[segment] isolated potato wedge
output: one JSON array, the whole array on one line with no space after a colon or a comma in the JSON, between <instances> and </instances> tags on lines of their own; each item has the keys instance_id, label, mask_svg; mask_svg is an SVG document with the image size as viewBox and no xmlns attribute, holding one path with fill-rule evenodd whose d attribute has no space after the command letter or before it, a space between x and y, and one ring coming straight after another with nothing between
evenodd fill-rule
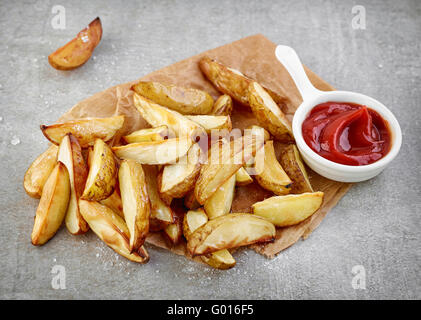
<instances>
[{"instance_id":1,"label":"isolated potato wedge","mask_svg":"<svg viewBox=\"0 0 421 320\"><path fill-rule=\"evenodd\" d=\"M82 150L76 138L71 134L67 134L62 140L59 147L58 156L58 161L61 161L67 168L70 180L71 191L69 203L65 219L66 227L71 234L76 235L83 234L89 230L89 226L83 218L80 212L78 201L82 194L88 175L88 167L86 164L82 154Z\"/></svg>"},{"instance_id":2,"label":"isolated potato wedge","mask_svg":"<svg viewBox=\"0 0 421 320\"><path fill-rule=\"evenodd\" d=\"M49 126L41 125L41 129L45 137L54 144L59 145L63 137L69 133L70 133L77 138L82 148L84 148L93 145L96 139L101 139L105 141L110 140L123 125L124 121L124 116L113 116L115 117L103 118L87 118L78 120L74 120L63 123L54 124Z\"/></svg>"},{"instance_id":3,"label":"isolated potato wedge","mask_svg":"<svg viewBox=\"0 0 421 320\"><path fill-rule=\"evenodd\" d=\"M77 36L65 45L49 55L48 60L51 66L59 70L69 70L77 68L87 62L91 56L95 48L100 42L102 35L102 25L99 17L98 17L90 23L86 28L79 32Z\"/></svg>"},{"instance_id":4,"label":"isolated potato wedge","mask_svg":"<svg viewBox=\"0 0 421 320\"><path fill-rule=\"evenodd\" d=\"M37 157L28 169L25 174L24 179L24 189L28 195L34 198L40 198L42 194L42 190L45 183L57 163L57 159L58 147L52 143L47 150Z\"/></svg>"},{"instance_id":5,"label":"isolated potato wedge","mask_svg":"<svg viewBox=\"0 0 421 320\"><path fill-rule=\"evenodd\" d=\"M170 206L165 203L159 196L157 179L158 173L156 166L143 165L146 181L147 188L150 204L150 231L158 231L164 229L168 225L174 222L174 214Z\"/></svg>"},{"instance_id":6,"label":"isolated potato wedge","mask_svg":"<svg viewBox=\"0 0 421 320\"><path fill-rule=\"evenodd\" d=\"M81 199L92 201L100 201L109 197L114 191L117 178L117 168L115 159L112 151L109 146L100 139L96 139L94 146L92 160L85 188Z\"/></svg>"},{"instance_id":7,"label":"isolated potato wedge","mask_svg":"<svg viewBox=\"0 0 421 320\"><path fill-rule=\"evenodd\" d=\"M291 193L295 193L296 194L308 192L313 192L313 189L311 185L304 165L298 150L295 145L289 145L284 147L281 154L280 162L285 171L288 175L292 181Z\"/></svg>"},{"instance_id":8,"label":"isolated potato wedge","mask_svg":"<svg viewBox=\"0 0 421 320\"><path fill-rule=\"evenodd\" d=\"M140 164L132 160L123 160L119 169L119 183L123 207L124 218L130 233L130 252L138 250L143 244L149 231L149 227L150 205L147 191L145 174Z\"/></svg>"},{"instance_id":9,"label":"isolated potato wedge","mask_svg":"<svg viewBox=\"0 0 421 320\"><path fill-rule=\"evenodd\" d=\"M147 82L141 81L134 85L133 85L131 89L140 95L149 99L160 105L164 106L183 114L207 114L211 112L214 102L213 98L206 92L198 89L181 87L180 86L165 84L157 82Z\"/></svg>"},{"instance_id":10,"label":"isolated potato wedge","mask_svg":"<svg viewBox=\"0 0 421 320\"><path fill-rule=\"evenodd\" d=\"M253 204L252 209L254 214L262 217L273 223L275 226L282 227L294 225L306 219L319 209L323 201L324 192L315 192L311 193L304 193L295 195L275 196Z\"/></svg>"},{"instance_id":11,"label":"isolated potato wedge","mask_svg":"<svg viewBox=\"0 0 421 320\"><path fill-rule=\"evenodd\" d=\"M165 236L170 243L172 245L176 245L182 240L183 232L183 228L184 212L181 208L177 208L177 210L174 210L174 223L172 223L166 226L163 231L164 236Z\"/></svg>"},{"instance_id":12,"label":"isolated potato wedge","mask_svg":"<svg viewBox=\"0 0 421 320\"><path fill-rule=\"evenodd\" d=\"M185 238L188 240L192 233L199 228L208 222L208 218L206 214L202 208L196 210L192 210L188 211L184 217L183 229ZM236 262L228 250L224 249L216 252L201 256L202 261L215 268L225 270L231 268L235 266Z\"/></svg>"},{"instance_id":13,"label":"isolated potato wedge","mask_svg":"<svg viewBox=\"0 0 421 320\"><path fill-rule=\"evenodd\" d=\"M117 214L124 219L123 206L121 196L118 190L118 188L115 188L114 192L107 198L103 200L100 201L101 204L105 205L111 209Z\"/></svg>"},{"instance_id":14,"label":"isolated potato wedge","mask_svg":"<svg viewBox=\"0 0 421 320\"><path fill-rule=\"evenodd\" d=\"M128 227L122 218L113 212L110 208L95 201L88 201L80 199L79 202L80 209L83 216L95 234L117 253L134 262L141 263L145 263L149 261L149 256L146 250L143 246L134 252L130 252L130 235Z\"/></svg>"},{"instance_id":15,"label":"isolated potato wedge","mask_svg":"<svg viewBox=\"0 0 421 320\"><path fill-rule=\"evenodd\" d=\"M236 186L245 186L251 183L253 183L253 181L252 177L248 174L247 170L243 167L242 167L236 172L235 177L235 182Z\"/></svg>"},{"instance_id":16,"label":"isolated potato wedge","mask_svg":"<svg viewBox=\"0 0 421 320\"><path fill-rule=\"evenodd\" d=\"M194 191L193 189L192 191L188 192L184 198L184 204L187 208L192 209L196 209L200 207L200 205L196 198Z\"/></svg>"},{"instance_id":17,"label":"isolated potato wedge","mask_svg":"<svg viewBox=\"0 0 421 320\"><path fill-rule=\"evenodd\" d=\"M159 190L160 196L163 198L183 198L190 190L194 189L194 185L200 172L201 162L200 164L201 150L199 144L194 144L190 149L187 154L176 163L165 166L158 180Z\"/></svg>"},{"instance_id":18,"label":"isolated potato wedge","mask_svg":"<svg viewBox=\"0 0 421 320\"><path fill-rule=\"evenodd\" d=\"M249 106L249 100L248 88L253 79L246 76L236 69L230 68L208 57L204 57L199 61L199 66L201 70L210 82L221 92L232 97L236 101L244 105ZM271 90L265 88L265 89L276 103L283 103L284 99Z\"/></svg>"},{"instance_id":19,"label":"isolated potato wedge","mask_svg":"<svg viewBox=\"0 0 421 320\"><path fill-rule=\"evenodd\" d=\"M179 113L164 107L134 92L133 98L135 106L145 120L153 127L157 127L165 125L168 126L169 134L178 137L182 137L186 136L192 138L195 142L197 137L203 134L203 130L200 126Z\"/></svg>"},{"instance_id":20,"label":"isolated potato wedge","mask_svg":"<svg viewBox=\"0 0 421 320\"><path fill-rule=\"evenodd\" d=\"M184 237L188 240L192 233L197 229L208 222L208 217L203 208L200 208L196 210L190 210L184 215L183 224L183 231Z\"/></svg>"},{"instance_id":21,"label":"isolated potato wedge","mask_svg":"<svg viewBox=\"0 0 421 320\"><path fill-rule=\"evenodd\" d=\"M227 215L221 216L208 222L194 232L189 238L187 245L188 251L194 256L212 253L220 250L238 247L256 243L273 241L276 233L275 226L270 222L262 218L252 214L240 213L233 213Z\"/></svg>"},{"instance_id":22,"label":"isolated potato wedge","mask_svg":"<svg viewBox=\"0 0 421 320\"><path fill-rule=\"evenodd\" d=\"M230 212L234 195L236 180L236 175L234 174L215 191L212 196L207 199L204 204L204 208L210 220L222 215L228 214Z\"/></svg>"},{"instance_id":23,"label":"isolated potato wedge","mask_svg":"<svg viewBox=\"0 0 421 320\"><path fill-rule=\"evenodd\" d=\"M266 142L264 148L259 150L255 158L255 169L256 173L255 177L257 181L261 186L267 190L271 191L278 195L282 195L290 193L292 182L279 163L276 157L274 148L272 140Z\"/></svg>"},{"instance_id":24,"label":"isolated potato wedge","mask_svg":"<svg viewBox=\"0 0 421 320\"><path fill-rule=\"evenodd\" d=\"M156 165L157 164L169 164L173 163L178 159L186 155L193 142L189 137L182 137L181 138L165 139L167 140L133 143L123 146L113 147L112 149L117 157L128 160L134 160L142 164Z\"/></svg>"},{"instance_id":25,"label":"isolated potato wedge","mask_svg":"<svg viewBox=\"0 0 421 320\"><path fill-rule=\"evenodd\" d=\"M44 191L42 194L36 213L33 230L31 236L32 245L42 245L52 238L60 227L64 219L67 209L70 197L70 184L69 175L64 164L58 162L52 171L44 186Z\"/></svg>"},{"instance_id":26,"label":"isolated potato wedge","mask_svg":"<svg viewBox=\"0 0 421 320\"><path fill-rule=\"evenodd\" d=\"M261 126L268 130L275 138L283 142L289 142L294 140L291 125L279 107L264 88L256 82L252 82L249 87L249 102L253 113Z\"/></svg>"},{"instance_id":27,"label":"isolated potato wedge","mask_svg":"<svg viewBox=\"0 0 421 320\"><path fill-rule=\"evenodd\" d=\"M212 110L211 114L216 115L227 115L225 116L231 115L233 108L233 104L232 99L229 95L223 94L225 95L222 95L216 100Z\"/></svg>"},{"instance_id":28,"label":"isolated potato wedge","mask_svg":"<svg viewBox=\"0 0 421 320\"><path fill-rule=\"evenodd\" d=\"M168 127L166 126L158 126L160 127L143 129L131 133L131 134L122 137L123 140L127 143L147 142L154 141L160 141L165 139L165 137L168 137Z\"/></svg>"},{"instance_id":29,"label":"isolated potato wedge","mask_svg":"<svg viewBox=\"0 0 421 320\"><path fill-rule=\"evenodd\" d=\"M203 205L207 199L211 197L214 192L242 167L245 162L255 155L256 151L262 147L262 143L256 142L256 139L245 139L245 137L239 137L228 143L224 143L221 141L213 144L210 149L207 163L202 166L200 174L195 187L195 195L199 203Z\"/></svg>"},{"instance_id":30,"label":"isolated potato wedge","mask_svg":"<svg viewBox=\"0 0 421 320\"><path fill-rule=\"evenodd\" d=\"M232 125L231 120L229 115L227 116L222 115L218 116L212 115L195 115L191 116L187 115L186 117L190 120L196 123L205 129L206 133L209 134L214 130L219 130L226 129L229 131L233 130L232 129Z\"/></svg>"}]
</instances>

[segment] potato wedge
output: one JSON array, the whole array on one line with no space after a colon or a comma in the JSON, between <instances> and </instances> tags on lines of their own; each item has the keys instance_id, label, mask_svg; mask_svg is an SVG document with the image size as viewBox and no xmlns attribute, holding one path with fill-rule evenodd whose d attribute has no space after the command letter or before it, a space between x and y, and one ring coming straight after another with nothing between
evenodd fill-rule
<instances>
[{"instance_id":1,"label":"potato wedge","mask_svg":"<svg viewBox=\"0 0 421 320\"><path fill-rule=\"evenodd\" d=\"M174 211L174 223L172 223L166 226L163 231L164 236L165 236L170 243L172 245L176 245L182 240L183 232L183 225L184 215L185 213L182 208L176 208Z\"/></svg>"},{"instance_id":2,"label":"potato wedge","mask_svg":"<svg viewBox=\"0 0 421 320\"><path fill-rule=\"evenodd\" d=\"M290 142L294 140L291 125L279 107L261 85L256 82L252 82L249 87L249 103L254 115L262 127L266 129L277 139L283 142Z\"/></svg>"},{"instance_id":3,"label":"potato wedge","mask_svg":"<svg viewBox=\"0 0 421 320\"><path fill-rule=\"evenodd\" d=\"M65 219L65 223L68 230L71 234L76 235L83 234L89 230L89 226L83 218L78 205L78 201L82 194L88 175L88 167L85 162L82 154L82 150L76 138L71 134L67 134L62 140L59 147L58 156L58 161L61 161L67 168L70 180L71 191L69 203Z\"/></svg>"},{"instance_id":4,"label":"potato wedge","mask_svg":"<svg viewBox=\"0 0 421 320\"><path fill-rule=\"evenodd\" d=\"M235 185L238 186L245 186L251 183L253 183L253 181L252 177L248 174L247 170L243 167L242 167L236 172L235 177Z\"/></svg>"},{"instance_id":5,"label":"potato wedge","mask_svg":"<svg viewBox=\"0 0 421 320\"><path fill-rule=\"evenodd\" d=\"M198 124L199 125L203 128L204 128L207 134L211 134L213 129L214 130L221 130L226 129L229 131L233 130L232 129L232 125L231 120L229 114L228 116L200 115L195 115L191 116L187 115L186 117L190 120Z\"/></svg>"},{"instance_id":6,"label":"potato wedge","mask_svg":"<svg viewBox=\"0 0 421 320\"><path fill-rule=\"evenodd\" d=\"M262 218L252 214L240 213L231 213L233 214L224 215L210 221L195 231L189 238L187 245L188 251L194 256L212 253L220 250L238 247L256 243L273 241L276 233L275 226L270 222Z\"/></svg>"},{"instance_id":7,"label":"potato wedge","mask_svg":"<svg viewBox=\"0 0 421 320\"><path fill-rule=\"evenodd\" d=\"M82 65L88 61L92 54L95 48L100 42L102 35L102 27L100 18L98 17L90 23L86 28L79 32L77 36L65 45L49 55L48 60L51 66L59 70L72 70Z\"/></svg>"},{"instance_id":8,"label":"potato wedge","mask_svg":"<svg viewBox=\"0 0 421 320\"><path fill-rule=\"evenodd\" d=\"M106 206L94 201L88 201L80 199L79 202L80 209L83 216L95 234L117 253L134 262L141 263L145 263L149 261L149 256L145 248L142 246L136 252L130 252L130 245L129 241L130 237L129 229L123 219Z\"/></svg>"},{"instance_id":9,"label":"potato wedge","mask_svg":"<svg viewBox=\"0 0 421 320\"><path fill-rule=\"evenodd\" d=\"M168 139L160 141L155 141L134 143L123 146L113 147L112 149L117 157L128 160L134 160L142 164L156 165L157 164L169 164L173 163L182 157L186 155L193 142L189 137L182 137L180 138Z\"/></svg>"},{"instance_id":10,"label":"potato wedge","mask_svg":"<svg viewBox=\"0 0 421 320\"><path fill-rule=\"evenodd\" d=\"M280 162L285 171L288 175L292 181L291 193L297 194L302 193L309 192L313 192L313 189L311 185L304 165L301 158L299 151L295 145L289 145L284 147L281 154Z\"/></svg>"},{"instance_id":11,"label":"potato wedge","mask_svg":"<svg viewBox=\"0 0 421 320\"><path fill-rule=\"evenodd\" d=\"M146 180L147 188L150 204L150 231L157 231L162 230L166 226L174 222L174 215L173 211L169 205L168 205L160 198L158 190L157 177L158 174L156 166L143 165Z\"/></svg>"},{"instance_id":12,"label":"potato wedge","mask_svg":"<svg viewBox=\"0 0 421 320\"><path fill-rule=\"evenodd\" d=\"M212 196L207 199L204 204L204 208L210 220L217 218L219 216L227 214L230 212L234 195L236 180L236 174L234 174L215 191Z\"/></svg>"},{"instance_id":13,"label":"potato wedge","mask_svg":"<svg viewBox=\"0 0 421 320\"><path fill-rule=\"evenodd\" d=\"M131 133L131 134L122 137L123 140L127 143L147 142L154 141L160 141L165 139L169 135L167 126L158 126L160 127L143 129Z\"/></svg>"},{"instance_id":14,"label":"potato wedge","mask_svg":"<svg viewBox=\"0 0 421 320\"><path fill-rule=\"evenodd\" d=\"M272 140L266 142L264 147L258 153L255 158L255 169L256 173L255 177L258 183L264 188L275 193L275 194L280 195L288 194L291 189L292 182L279 163L276 157L274 148Z\"/></svg>"},{"instance_id":15,"label":"potato wedge","mask_svg":"<svg viewBox=\"0 0 421 320\"><path fill-rule=\"evenodd\" d=\"M226 270L234 267L236 263L235 259L233 257L230 252L226 249L223 249L218 251L200 256L202 260L203 261L214 268L222 270Z\"/></svg>"},{"instance_id":16,"label":"potato wedge","mask_svg":"<svg viewBox=\"0 0 421 320\"><path fill-rule=\"evenodd\" d=\"M124 218L130 233L130 252L138 250L143 244L149 231L150 202L147 191L145 175L141 165L133 160L123 160L119 169L119 183L123 207Z\"/></svg>"},{"instance_id":17,"label":"potato wedge","mask_svg":"<svg viewBox=\"0 0 421 320\"><path fill-rule=\"evenodd\" d=\"M112 151L109 146L100 139L96 139L93 151L92 162L84 191L81 199L92 201L100 201L109 197L114 191L117 179L117 168L115 159Z\"/></svg>"},{"instance_id":18,"label":"potato wedge","mask_svg":"<svg viewBox=\"0 0 421 320\"><path fill-rule=\"evenodd\" d=\"M110 140L123 125L124 121L124 116L113 116L115 117L103 118L87 118L78 120L74 120L63 123L54 124L49 126L41 125L41 130L45 137L54 144L59 145L63 137L69 133L70 133L77 138L82 148L84 148L93 145L96 139L101 139L105 141Z\"/></svg>"},{"instance_id":19,"label":"potato wedge","mask_svg":"<svg viewBox=\"0 0 421 320\"><path fill-rule=\"evenodd\" d=\"M233 104L232 99L229 95L223 94L225 95L222 95L216 100L212 110L211 114L216 115L224 115L226 116L231 115L233 108Z\"/></svg>"},{"instance_id":20,"label":"potato wedge","mask_svg":"<svg viewBox=\"0 0 421 320\"><path fill-rule=\"evenodd\" d=\"M116 187L114 191L108 198L100 201L101 204L105 205L111 209L117 214L124 219L123 206L121 197L120 193Z\"/></svg>"},{"instance_id":21,"label":"potato wedge","mask_svg":"<svg viewBox=\"0 0 421 320\"><path fill-rule=\"evenodd\" d=\"M38 208L37 208L33 230L31 236L32 245L42 245L52 238L60 227L64 219L70 199L70 181L68 172L64 164L58 162L52 171L44 186L44 192L42 193Z\"/></svg>"},{"instance_id":22,"label":"potato wedge","mask_svg":"<svg viewBox=\"0 0 421 320\"><path fill-rule=\"evenodd\" d=\"M203 205L207 199L211 197L216 190L242 167L244 163L250 159L262 146L262 143L256 142L256 139L246 139L243 137L239 137L228 143L224 143L221 141L212 145L209 152L208 161L202 166L200 174L195 187L195 195L199 203Z\"/></svg>"},{"instance_id":23,"label":"potato wedge","mask_svg":"<svg viewBox=\"0 0 421 320\"><path fill-rule=\"evenodd\" d=\"M203 57L199 63L199 67L210 82L221 92L232 97L236 101L244 105L249 106L249 100L248 88L253 79L246 76L236 69L230 68L208 57ZM271 96L274 101L279 104L284 102L284 99L270 89L264 88Z\"/></svg>"},{"instance_id":24,"label":"potato wedge","mask_svg":"<svg viewBox=\"0 0 421 320\"><path fill-rule=\"evenodd\" d=\"M319 209L323 202L324 192L315 192L311 193L304 193L295 195L275 196L256 203L251 206L254 214L262 217L273 223L275 226L284 227L294 225L306 219Z\"/></svg>"},{"instance_id":25,"label":"potato wedge","mask_svg":"<svg viewBox=\"0 0 421 320\"><path fill-rule=\"evenodd\" d=\"M165 125L168 126L169 134L178 137L182 137L186 136L191 138L195 141L198 136L204 134L203 130L200 126L176 111L168 109L134 92L133 98L135 106L145 120L153 127L157 127Z\"/></svg>"},{"instance_id":26,"label":"potato wedge","mask_svg":"<svg viewBox=\"0 0 421 320\"><path fill-rule=\"evenodd\" d=\"M25 174L24 179L24 189L28 195L34 198L40 198L42 194L42 190L45 183L57 163L57 159L58 147L52 143L47 150L37 157L28 169Z\"/></svg>"},{"instance_id":27,"label":"potato wedge","mask_svg":"<svg viewBox=\"0 0 421 320\"><path fill-rule=\"evenodd\" d=\"M192 88L188 88L156 82L147 82L141 81L134 85L133 85L131 89L140 95L147 98L156 103L183 114L207 114L211 112L214 102L213 98L206 92L202 90Z\"/></svg>"},{"instance_id":28,"label":"potato wedge","mask_svg":"<svg viewBox=\"0 0 421 320\"><path fill-rule=\"evenodd\" d=\"M183 231L184 237L188 240L192 233L197 229L208 222L208 217L203 208L200 208L196 210L190 210L184 215L183 224Z\"/></svg>"},{"instance_id":29,"label":"potato wedge","mask_svg":"<svg viewBox=\"0 0 421 320\"><path fill-rule=\"evenodd\" d=\"M165 166L158 180L159 190L161 198L183 198L190 190L194 189L194 185L200 172L201 162L200 164L201 150L198 144L194 144L190 149L187 155L182 158L176 163Z\"/></svg>"},{"instance_id":30,"label":"potato wedge","mask_svg":"<svg viewBox=\"0 0 421 320\"><path fill-rule=\"evenodd\" d=\"M268 131L261 127L256 125L253 125L245 129L244 135L248 135L249 134L255 137L263 137L263 139L266 143L267 140L270 140L270 135Z\"/></svg>"},{"instance_id":31,"label":"potato wedge","mask_svg":"<svg viewBox=\"0 0 421 320\"><path fill-rule=\"evenodd\" d=\"M200 206L199 202L196 199L195 194L193 189L192 191L188 192L184 198L184 205L189 209L193 210L199 208Z\"/></svg>"}]
</instances>

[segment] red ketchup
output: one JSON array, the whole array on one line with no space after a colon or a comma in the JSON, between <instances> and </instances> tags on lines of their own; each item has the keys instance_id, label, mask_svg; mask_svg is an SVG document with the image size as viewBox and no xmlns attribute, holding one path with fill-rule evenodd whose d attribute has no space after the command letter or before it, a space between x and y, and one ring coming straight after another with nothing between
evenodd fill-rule
<instances>
[{"instance_id":1,"label":"red ketchup","mask_svg":"<svg viewBox=\"0 0 421 320\"><path fill-rule=\"evenodd\" d=\"M340 164L355 166L367 165L377 161L383 157L389 152L391 145L391 136L387 121L382 118L377 112L365 106L351 103L341 102L325 102L314 107L304 121L302 127L302 132L304 140L311 149L321 156L327 159Z\"/></svg>"}]
</instances>

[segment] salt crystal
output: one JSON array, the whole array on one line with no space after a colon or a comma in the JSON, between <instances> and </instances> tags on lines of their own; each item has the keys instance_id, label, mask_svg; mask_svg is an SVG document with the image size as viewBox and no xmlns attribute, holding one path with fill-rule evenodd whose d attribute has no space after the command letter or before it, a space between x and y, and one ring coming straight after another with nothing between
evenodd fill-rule
<instances>
[{"instance_id":1,"label":"salt crystal","mask_svg":"<svg viewBox=\"0 0 421 320\"><path fill-rule=\"evenodd\" d=\"M99 253L98 254L97 252L96 257L99 257Z\"/></svg>"},{"instance_id":2,"label":"salt crystal","mask_svg":"<svg viewBox=\"0 0 421 320\"><path fill-rule=\"evenodd\" d=\"M383 65L381 64L378 65L379 68L383 68Z\"/></svg>"},{"instance_id":3,"label":"salt crystal","mask_svg":"<svg viewBox=\"0 0 421 320\"><path fill-rule=\"evenodd\" d=\"M2 122L3 121L3 117L0 116L0 122Z\"/></svg>"},{"instance_id":4,"label":"salt crystal","mask_svg":"<svg viewBox=\"0 0 421 320\"><path fill-rule=\"evenodd\" d=\"M14 146L19 144L20 143L20 139L16 136L13 136L12 141L11 139L11 144L14 145Z\"/></svg>"}]
</instances>

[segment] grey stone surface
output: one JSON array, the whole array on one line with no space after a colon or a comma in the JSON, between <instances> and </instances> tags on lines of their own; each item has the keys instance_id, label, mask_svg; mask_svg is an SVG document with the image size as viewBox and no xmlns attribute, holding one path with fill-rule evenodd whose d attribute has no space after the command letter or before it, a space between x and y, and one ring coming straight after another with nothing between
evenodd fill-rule
<instances>
[{"instance_id":1,"label":"grey stone surface","mask_svg":"<svg viewBox=\"0 0 421 320\"><path fill-rule=\"evenodd\" d=\"M119 299L194 298L198 299L229 298L286 299L349 298L353 299L420 298L420 224L421 202L420 192L421 150L420 140L421 62L421 1L151 1L2 1L0 5L0 95L1 99L0 124L0 197L2 202L0 220L0 298L55 298L66 299L115 298ZM77 237L70 236L63 228L46 246L35 248L30 243L33 218L38 201L27 196L21 186L24 172L35 157L45 149L46 143L38 127L41 123L51 123L75 103L110 86L138 78L160 68L203 51L257 33L262 33L275 42L290 45L296 49L305 64L337 88L361 92L379 99L395 113L403 129L403 144L399 156L381 175L367 182L354 186L306 241L301 241L270 261L249 250L236 253L237 267L228 271L216 271L163 250L150 247L151 262L143 266L129 262L117 255L91 233ZM96 16L101 16L104 29L103 40L88 63L79 69L69 72L61 72L49 67L47 55L63 44ZM52 6L63 3L66 10L66 30L54 30L51 25ZM352 7L358 3L366 8L366 30L355 30L351 28ZM51 285L53 265L64 265L67 274L65 290L54 290ZM366 271L366 290L354 290L351 284L354 265L363 265Z\"/></svg>"}]
</instances>

